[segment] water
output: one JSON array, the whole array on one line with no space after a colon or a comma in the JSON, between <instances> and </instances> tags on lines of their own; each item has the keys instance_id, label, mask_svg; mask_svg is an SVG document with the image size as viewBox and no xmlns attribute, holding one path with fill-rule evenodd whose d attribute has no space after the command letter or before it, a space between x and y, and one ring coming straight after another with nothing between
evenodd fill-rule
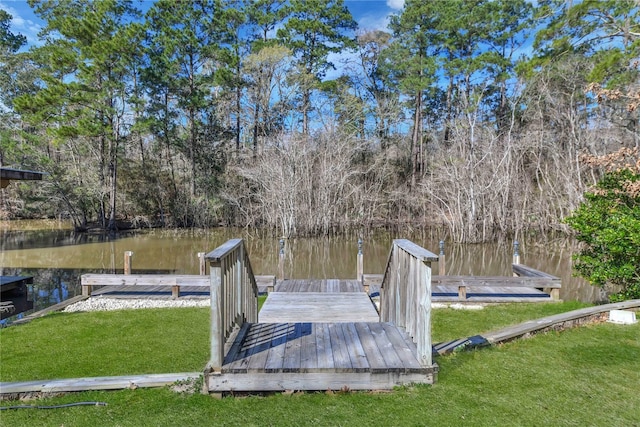
<instances>
[{"instance_id":1,"label":"water","mask_svg":"<svg viewBox=\"0 0 640 427\"><path fill-rule=\"evenodd\" d=\"M34 299L34 310L38 310L81 293L80 276L86 273L123 273L124 251L133 251L132 273L157 273L198 274L199 268L198 252L209 252L229 239L239 237L244 238L255 274L277 274L279 243L277 238L258 236L243 230L221 228L206 230L148 230L123 233L114 238L101 234L75 233L67 223L52 221L12 221L0 223L1 244L0 275L17 275L34 276L34 284L30 292ZM356 278L357 236L347 237L292 239L286 242L285 259L285 275L289 278ZM572 276L571 255L575 246L570 240L559 240L551 243L538 241L520 243L521 263L562 278L563 287L560 293L561 299L594 302L603 300L599 290ZM480 244L456 244L445 242L446 273L452 275L510 275L513 250L511 242ZM381 233L363 238L364 272L370 274L382 274L393 238L407 238L435 253L439 253L439 236L431 234L395 235ZM434 274L438 273L438 265L434 264Z\"/></svg>"}]
</instances>

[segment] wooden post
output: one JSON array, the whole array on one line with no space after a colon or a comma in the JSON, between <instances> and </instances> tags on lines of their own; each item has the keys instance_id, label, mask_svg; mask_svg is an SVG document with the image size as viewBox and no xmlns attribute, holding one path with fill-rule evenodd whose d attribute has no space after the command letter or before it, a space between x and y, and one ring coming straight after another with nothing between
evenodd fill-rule
<instances>
[{"instance_id":1,"label":"wooden post","mask_svg":"<svg viewBox=\"0 0 640 427\"><path fill-rule=\"evenodd\" d=\"M198 252L197 254L199 261L199 274L202 275L206 275L206 262L205 257L206 253L204 252Z\"/></svg>"},{"instance_id":2,"label":"wooden post","mask_svg":"<svg viewBox=\"0 0 640 427\"><path fill-rule=\"evenodd\" d=\"M440 250L438 262L439 266L439 275L443 276L446 274L445 261L445 255L444 248L445 244L443 240L442 239L439 243Z\"/></svg>"},{"instance_id":3,"label":"wooden post","mask_svg":"<svg viewBox=\"0 0 640 427\"><path fill-rule=\"evenodd\" d=\"M86 285L82 284L82 295L85 296L91 296L92 290L92 285Z\"/></svg>"},{"instance_id":4,"label":"wooden post","mask_svg":"<svg viewBox=\"0 0 640 427\"><path fill-rule=\"evenodd\" d=\"M132 268L132 264L131 259L133 255L133 251L125 251L124 254L124 274L129 275L131 274Z\"/></svg>"},{"instance_id":5,"label":"wooden post","mask_svg":"<svg viewBox=\"0 0 640 427\"><path fill-rule=\"evenodd\" d=\"M363 242L361 238L359 238L358 241L357 267L357 275L356 280L360 281L362 286L364 286L363 271L363 253L362 248Z\"/></svg>"},{"instance_id":6,"label":"wooden post","mask_svg":"<svg viewBox=\"0 0 640 427\"><path fill-rule=\"evenodd\" d=\"M178 299L180 295L180 287L177 283L177 281L175 277L171 280L173 281L172 286L172 298L174 299Z\"/></svg>"},{"instance_id":7,"label":"wooden post","mask_svg":"<svg viewBox=\"0 0 640 427\"><path fill-rule=\"evenodd\" d=\"M512 263L518 265L520 264L519 244L519 243L516 239L513 244L514 248L513 259ZM512 276L516 277L519 275L518 274L514 272Z\"/></svg>"},{"instance_id":8,"label":"wooden post","mask_svg":"<svg viewBox=\"0 0 640 427\"><path fill-rule=\"evenodd\" d=\"M432 351L431 326L431 309L432 275L431 262L426 261L422 261L420 267L420 273L421 283L417 290L418 294L419 302L418 310L420 321L417 328L417 339L415 340L417 348L417 356L420 363L423 367L429 367L433 365Z\"/></svg>"},{"instance_id":9,"label":"wooden post","mask_svg":"<svg viewBox=\"0 0 640 427\"><path fill-rule=\"evenodd\" d=\"M284 269L285 247L285 243L284 239L280 239L279 242L279 252L278 273L278 277L280 280L284 280Z\"/></svg>"},{"instance_id":10,"label":"wooden post","mask_svg":"<svg viewBox=\"0 0 640 427\"><path fill-rule=\"evenodd\" d=\"M224 348L223 313L224 303L222 289L222 276L223 274L220 262L215 263L211 262L210 267L211 289L210 287L211 305L211 322L210 335L211 343L210 361L208 367L214 372L220 372L224 361Z\"/></svg>"},{"instance_id":11,"label":"wooden post","mask_svg":"<svg viewBox=\"0 0 640 427\"><path fill-rule=\"evenodd\" d=\"M467 299L466 290L466 285L462 284L458 286L458 299L461 300L465 300Z\"/></svg>"}]
</instances>

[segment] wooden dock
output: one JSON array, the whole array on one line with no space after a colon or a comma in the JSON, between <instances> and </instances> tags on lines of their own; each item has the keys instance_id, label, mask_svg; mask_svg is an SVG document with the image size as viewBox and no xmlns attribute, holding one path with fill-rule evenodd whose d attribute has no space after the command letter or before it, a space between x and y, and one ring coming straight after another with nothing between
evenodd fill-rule
<instances>
[{"instance_id":1,"label":"wooden dock","mask_svg":"<svg viewBox=\"0 0 640 427\"><path fill-rule=\"evenodd\" d=\"M357 390L388 389L396 385L415 383L433 383L437 372L437 366L423 367L416 356L416 346L406 334L393 324L377 322L361 322L323 323L300 322L296 323L257 323L245 324L234 339L220 372L208 374L209 392L248 391L318 390Z\"/></svg>"},{"instance_id":2,"label":"wooden dock","mask_svg":"<svg viewBox=\"0 0 640 427\"><path fill-rule=\"evenodd\" d=\"M341 280L329 279L327 280L283 280L276 285L275 292L270 293L258 315L259 323L318 322L379 322L379 315L369 296L365 293L359 281L355 280Z\"/></svg>"},{"instance_id":3,"label":"wooden dock","mask_svg":"<svg viewBox=\"0 0 640 427\"><path fill-rule=\"evenodd\" d=\"M233 239L201 258L209 264L210 275L204 275L205 268L201 265L201 275L136 275L126 268L124 275L82 275L83 295L126 298L208 298L211 304L211 358L204 372L205 388L213 393L265 391L348 389L352 390L385 389L412 383L434 383L439 369L432 359L434 350L431 341L431 307L433 302L526 302L555 300L561 284L557 277L514 263L514 277L432 276L431 265L439 257L407 240L394 240L383 276L362 274L361 248L358 255L358 280L275 280L275 276L254 276L242 239ZM257 310L257 296L269 292L260 314Z\"/></svg>"},{"instance_id":4,"label":"wooden dock","mask_svg":"<svg viewBox=\"0 0 640 427\"><path fill-rule=\"evenodd\" d=\"M449 353L461 349L470 349L492 345L548 331L569 328L606 318L611 310L638 310L640 306L640 300L630 300L625 302L594 306L530 321L480 335L437 344L433 344L434 355ZM189 373L134 375L110 377L72 378L67 379L17 382L0 382L0 398L5 398L23 393L32 393L36 392L49 393L86 391L91 390L104 390L129 389L143 387L160 387L169 386L178 381L184 382L192 381L200 376L200 372ZM280 335L293 336L303 335L305 333L287 330ZM227 355L227 361L236 360L237 356ZM265 339L255 338L254 342L265 342ZM305 356L301 356L301 363L308 363L302 361ZM240 348L239 351L251 352ZM288 324L283 328L291 328ZM303 346L301 353L305 351Z\"/></svg>"},{"instance_id":5,"label":"wooden dock","mask_svg":"<svg viewBox=\"0 0 640 427\"><path fill-rule=\"evenodd\" d=\"M438 259L435 255L407 241L393 241L391 269L399 273L387 276L381 286L389 291L389 308L380 315L359 281L323 280L299 281L280 281L269 295L259 315L243 301L242 295L258 295L258 289L250 274L251 268L245 255L242 240L231 240L206 256L210 260L212 317L211 334L211 358L205 370L205 384L210 393L253 391L314 390L356 390L387 389L406 384L436 382L438 367L433 363L430 331L429 270L431 261ZM395 292L401 282L416 299L396 300L404 292ZM408 318L418 312L425 314L415 319Z\"/></svg>"},{"instance_id":6,"label":"wooden dock","mask_svg":"<svg viewBox=\"0 0 640 427\"><path fill-rule=\"evenodd\" d=\"M33 284L33 277L29 276L0 276L0 320L8 318L24 312L33 309L33 301L29 299L28 289L28 285Z\"/></svg>"}]
</instances>

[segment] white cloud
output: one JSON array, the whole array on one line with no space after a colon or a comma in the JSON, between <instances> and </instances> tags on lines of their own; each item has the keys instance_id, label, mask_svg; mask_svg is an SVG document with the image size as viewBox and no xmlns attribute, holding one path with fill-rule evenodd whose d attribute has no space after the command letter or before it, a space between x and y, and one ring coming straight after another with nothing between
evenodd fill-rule
<instances>
[{"instance_id":1,"label":"white cloud","mask_svg":"<svg viewBox=\"0 0 640 427\"><path fill-rule=\"evenodd\" d=\"M401 10L404 6L405 1L403 0L387 0L386 3L389 8L396 10Z\"/></svg>"},{"instance_id":2,"label":"white cloud","mask_svg":"<svg viewBox=\"0 0 640 427\"><path fill-rule=\"evenodd\" d=\"M377 30L388 31L388 26L390 18L390 15L379 16L369 15L365 15L358 20L358 27L360 30L367 31Z\"/></svg>"},{"instance_id":3,"label":"white cloud","mask_svg":"<svg viewBox=\"0 0 640 427\"><path fill-rule=\"evenodd\" d=\"M39 44L38 34L42 28L40 24L29 18L27 15L34 15L26 2L26 1L7 2L7 1L0 0L0 8L12 15L11 28L12 32L21 34L25 36L29 45Z\"/></svg>"}]
</instances>

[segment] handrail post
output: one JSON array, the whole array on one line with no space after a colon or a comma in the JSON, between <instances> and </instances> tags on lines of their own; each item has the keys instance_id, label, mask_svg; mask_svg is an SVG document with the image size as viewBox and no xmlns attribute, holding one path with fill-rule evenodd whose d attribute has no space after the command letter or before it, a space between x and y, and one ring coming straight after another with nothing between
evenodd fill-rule
<instances>
[{"instance_id":1,"label":"handrail post","mask_svg":"<svg viewBox=\"0 0 640 427\"><path fill-rule=\"evenodd\" d=\"M439 241L439 246L440 250L438 262L439 270L439 275L443 276L446 274L445 261L445 244L444 240Z\"/></svg>"},{"instance_id":2,"label":"handrail post","mask_svg":"<svg viewBox=\"0 0 640 427\"><path fill-rule=\"evenodd\" d=\"M124 254L124 274L128 275L131 274L132 268L132 262L131 260L133 255L133 251L125 251Z\"/></svg>"},{"instance_id":3,"label":"handrail post","mask_svg":"<svg viewBox=\"0 0 640 427\"><path fill-rule=\"evenodd\" d=\"M420 286L418 290L419 302L419 317L422 321L418 322L417 329L417 357L422 366L433 366L432 353L431 324L431 312L432 270L430 261L424 260L421 262L423 270L420 275L424 278L424 286Z\"/></svg>"},{"instance_id":4,"label":"handrail post","mask_svg":"<svg viewBox=\"0 0 640 427\"><path fill-rule=\"evenodd\" d=\"M223 275L221 263L218 261L210 261L210 273L211 283L210 292L211 304L210 351L210 358L209 367L215 372L220 372L223 364L224 356L224 333L223 320L224 294L222 291L222 283Z\"/></svg>"},{"instance_id":5,"label":"handrail post","mask_svg":"<svg viewBox=\"0 0 640 427\"><path fill-rule=\"evenodd\" d=\"M245 293L245 286L243 266L244 256L244 245L240 245L236 250L236 258L235 262L236 266L236 275L235 279L236 283L233 290L236 300L234 309L235 313L240 315L243 317L242 321L245 321L243 310L244 301Z\"/></svg>"}]
</instances>

